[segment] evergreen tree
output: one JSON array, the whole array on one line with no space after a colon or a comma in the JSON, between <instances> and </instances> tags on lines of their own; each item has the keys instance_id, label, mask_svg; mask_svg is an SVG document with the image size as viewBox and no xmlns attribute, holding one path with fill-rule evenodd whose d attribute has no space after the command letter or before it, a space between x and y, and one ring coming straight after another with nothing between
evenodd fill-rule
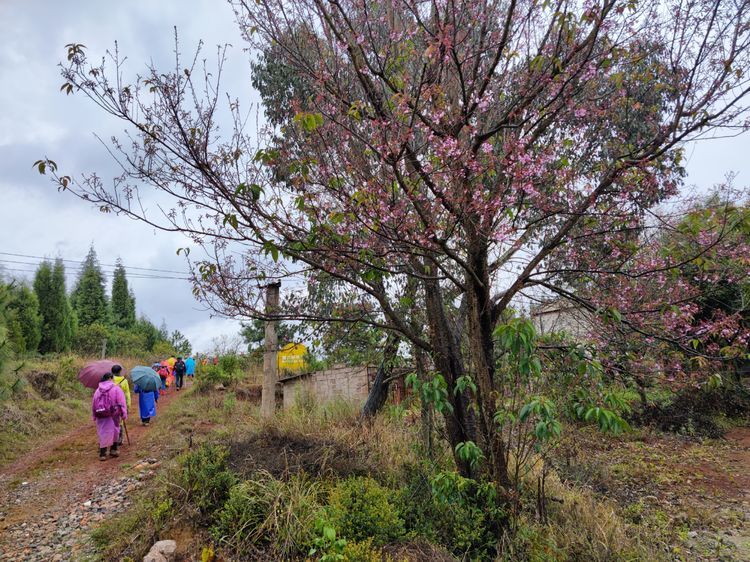
<instances>
[{"instance_id":1,"label":"evergreen tree","mask_svg":"<svg viewBox=\"0 0 750 562\"><path fill-rule=\"evenodd\" d=\"M163 341L169 341L169 333L167 325L165 319L163 319L161 324L159 328L159 339Z\"/></svg>"},{"instance_id":2,"label":"evergreen tree","mask_svg":"<svg viewBox=\"0 0 750 562\"><path fill-rule=\"evenodd\" d=\"M108 324L108 304L105 289L105 279L97 258L95 250L92 245L84 261L82 269L72 296L72 302L78 322L81 327L87 326L97 322L104 324Z\"/></svg>"},{"instance_id":3,"label":"evergreen tree","mask_svg":"<svg viewBox=\"0 0 750 562\"><path fill-rule=\"evenodd\" d=\"M57 294L57 299L62 303L63 317L63 321L61 333L62 340L62 346L61 350L70 350L77 332L78 322L70 300L67 295L65 272L65 268L61 259L56 259L52 273L52 282Z\"/></svg>"},{"instance_id":4,"label":"evergreen tree","mask_svg":"<svg viewBox=\"0 0 750 562\"><path fill-rule=\"evenodd\" d=\"M169 341L172 346L177 354L183 357L186 357L190 355L192 348L191 344L188 340L182 333L175 329L172 333Z\"/></svg>"},{"instance_id":5,"label":"evergreen tree","mask_svg":"<svg viewBox=\"0 0 750 562\"><path fill-rule=\"evenodd\" d=\"M118 327L128 329L132 327L135 323L135 299L133 293L129 290L128 283L126 276L126 271L120 259L118 258L114 272L112 284L111 299L112 323Z\"/></svg>"},{"instance_id":6,"label":"evergreen tree","mask_svg":"<svg viewBox=\"0 0 750 562\"><path fill-rule=\"evenodd\" d=\"M144 316L141 316L135 323L132 331L145 337L145 351L151 351L156 343L162 339L161 334L158 328Z\"/></svg>"},{"instance_id":7,"label":"evergreen tree","mask_svg":"<svg viewBox=\"0 0 750 562\"><path fill-rule=\"evenodd\" d=\"M16 284L9 288L8 318L9 338L13 342L15 351L19 353L36 352L41 341L41 325L42 321L39 311L39 302L36 295L26 285Z\"/></svg>"},{"instance_id":8,"label":"evergreen tree","mask_svg":"<svg viewBox=\"0 0 750 562\"><path fill-rule=\"evenodd\" d=\"M41 337L38 350L43 353L64 351L70 348L73 336L74 320L66 292L65 283L65 272L63 262L59 258L53 267L48 261L43 262L36 271L33 287L38 301L40 314L42 322Z\"/></svg>"}]
</instances>

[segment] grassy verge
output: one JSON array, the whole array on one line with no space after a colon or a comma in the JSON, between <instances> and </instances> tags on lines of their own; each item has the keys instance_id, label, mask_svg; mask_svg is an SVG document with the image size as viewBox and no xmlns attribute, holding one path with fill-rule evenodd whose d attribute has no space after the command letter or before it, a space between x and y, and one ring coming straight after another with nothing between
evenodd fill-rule
<instances>
[{"instance_id":1,"label":"grassy verge","mask_svg":"<svg viewBox=\"0 0 750 562\"><path fill-rule=\"evenodd\" d=\"M423 455L413 408L390 409L368 424L360 424L356 407L337 401L323 407L307 401L269 421L258 420L257 407L225 392L190 392L179 407L159 420L177 432L155 484L146 491L128 515L106 523L94 532L93 539L101 560L138 560L155 540L172 538L178 541L179 554L185 559L256 560L394 561L411 560L653 560L672 559L657 535L648 532L616 502L604 498L594 490L551 472L547 479L548 505L544 522L535 515L534 474L524 492L523 509L504 540L502 554L498 554L499 523L508 519L496 501L492 487L457 476L448 449L439 447L430 460Z\"/></svg>"}]
</instances>

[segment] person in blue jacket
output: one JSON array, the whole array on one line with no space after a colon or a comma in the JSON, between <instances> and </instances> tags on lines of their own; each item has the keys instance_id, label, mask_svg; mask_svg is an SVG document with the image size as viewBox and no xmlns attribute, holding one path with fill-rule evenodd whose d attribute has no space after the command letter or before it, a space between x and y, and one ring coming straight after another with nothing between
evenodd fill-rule
<instances>
[{"instance_id":1,"label":"person in blue jacket","mask_svg":"<svg viewBox=\"0 0 750 562\"><path fill-rule=\"evenodd\" d=\"M142 424L144 425L149 425L150 419L156 415L156 403L159 398L159 391L147 391L143 390L136 384L134 388L134 392L139 395L139 412Z\"/></svg>"},{"instance_id":2,"label":"person in blue jacket","mask_svg":"<svg viewBox=\"0 0 750 562\"><path fill-rule=\"evenodd\" d=\"M195 358L189 357L185 360L186 370L186 374L189 379L193 380L195 373L196 365Z\"/></svg>"}]
</instances>

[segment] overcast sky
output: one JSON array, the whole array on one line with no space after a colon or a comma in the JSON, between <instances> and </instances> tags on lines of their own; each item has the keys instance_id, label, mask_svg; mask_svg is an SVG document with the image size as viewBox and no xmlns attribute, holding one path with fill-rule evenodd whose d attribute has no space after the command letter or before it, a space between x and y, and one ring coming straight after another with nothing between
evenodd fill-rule
<instances>
[{"instance_id":1,"label":"overcast sky","mask_svg":"<svg viewBox=\"0 0 750 562\"><path fill-rule=\"evenodd\" d=\"M128 71L139 72L149 60L167 68L173 51L173 28L177 26L183 48L188 51L202 39L210 52L216 44L230 43L234 46L226 70L225 87L245 102L258 100L250 85L248 59L228 4L220 0L130 0L117 2L101 0L0 0L0 230L0 262L10 274L26 275L10 269L33 270L35 259L7 255L13 254L82 260L93 242L103 264L112 264L119 256L128 267L186 271L185 261L176 255L176 249L190 244L181 236L158 232L143 224L121 217L106 215L70 195L62 194L30 167L35 160L45 156L53 158L64 172L72 175L96 170L104 178L114 176L111 160L92 133L105 137L122 132L122 126L107 117L80 95L66 96L58 91L62 81L57 63L65 57L64 45L74 42L86 44L89 56L97 59L118 40L120 51L129 56ZM234 321L211 317L192 296L189 282L174 279L135 278L135 273L171 277L167 273L130 269L131 283L136 295L138 311L158 324L164 319L170 329L181 329L198 350L207 350L213 337L237 334L238 324ZM748 136L700 143L688 148L688 183L704 190L722 181L728 172L737 172L737 186L747 186L750 181L750 141ZM75 274L70 270L69 289Z\"/></svg>"}]
</instances>

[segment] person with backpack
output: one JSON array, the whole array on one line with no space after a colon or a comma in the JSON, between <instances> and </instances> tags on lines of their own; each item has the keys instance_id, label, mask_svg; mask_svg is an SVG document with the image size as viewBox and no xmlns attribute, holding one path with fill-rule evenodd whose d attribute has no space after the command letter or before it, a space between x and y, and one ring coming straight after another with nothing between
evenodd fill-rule
<instances>
[{"instance_id":1,"label":"person with backpack","mask_svg":"<svg viewBox=\"0 0 750 562\"><path fill-rule=\"evenodd\" d=\"M113 383L121 388L125 396L126 404L128 411L131 409L131 396L129 382L122 373L123 369L121 365L117 364L112 366L111 371L113 375ZM121 420L118 444L118 448L123 445L124 433L124 426Z\"/></svg>"},{"instance_id":2,"label":"person with backpack","mask_svg":"<svg viewBox=\"0 0 750 562\"><path fill-rule=\"evenodd\" d=\"M166 393L167 386L168 368L165 364L155 363L152 365L152 369L159 375L161 382L159 393L162 394Z\"/></svg>"},{"instance_id":3,"label":"person with backpack","mask_svg":"<svg viewBox=\"0 0 750 562\"><path fill-rule=\"evenodd\" d=\"M119 457L118 446L118 441L120 430L120 421L127 419L127 406L124 393L120 387L114 384L111 371L103 376L93 396L92 403L92 415L96 424L99 441L99 460L104 462L107 458L107 447L111 457Z\"/></svg>"},{"instance_id":4,"label":"person with backpack","mask_svg":"<svg viewBox=\"0 0 750 562\"><path fill-rule=\"evenodd\" d=\"M183 357L178 357L174 365L174 371L176 382L176 388L178 392L181 389L184 383L184 377L186 373L187 368L185 363L182 358Z\"/></svg>"}]
</instances>

